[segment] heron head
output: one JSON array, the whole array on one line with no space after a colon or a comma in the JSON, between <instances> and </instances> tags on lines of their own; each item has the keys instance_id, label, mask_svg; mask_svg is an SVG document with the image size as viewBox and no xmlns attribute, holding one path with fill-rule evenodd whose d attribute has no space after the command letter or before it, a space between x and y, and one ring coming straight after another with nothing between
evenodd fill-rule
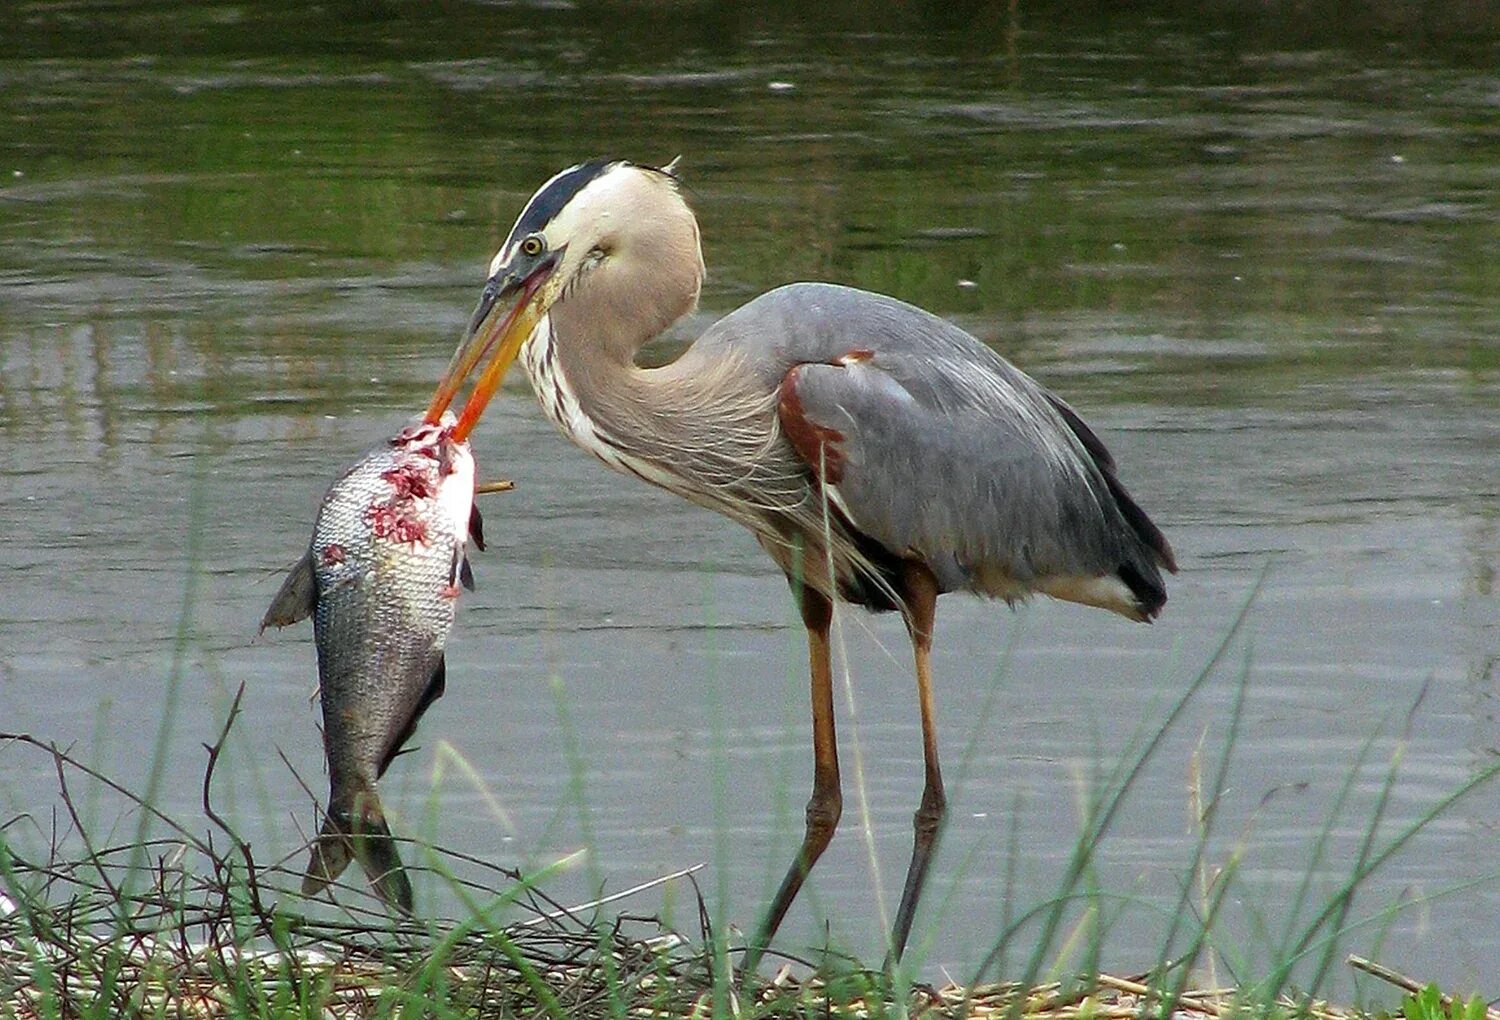
<instances>
[{"instance_id":1,"label":"heron head","mask_svg":"<svg viewBox=\"0 0 1500 1020\"><path fill-rule=\"evenodd\" d=\"M479 365L484 365L454 428L457 440L466 438L509 367L540 322L552 314L574 320L603 346L608 356L633 356L635 349L695 306L704 271L696 221L678 191L672 167L657 169L615 160L595 160L561 171L531 197L492 262L478 305L427 411L425 420L435 423L452 402L464 381Z\"/></svg>"}]
</instances>

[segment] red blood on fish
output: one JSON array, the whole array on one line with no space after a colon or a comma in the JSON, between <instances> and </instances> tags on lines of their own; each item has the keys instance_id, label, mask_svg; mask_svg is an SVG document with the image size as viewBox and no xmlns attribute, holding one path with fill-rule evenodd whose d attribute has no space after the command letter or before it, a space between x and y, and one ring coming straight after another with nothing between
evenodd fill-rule
<instances>
[{"instance_id":1,"label":"red blood on fish","mask_svg":"<svg viewBox=\"0 0 1500 1020\"><path fill-rule=\"evenodd\" d=\"M415 461L404 461L381 473L380 477L390 485L393 490L389 499L380 503L372 504L365 514L365 519L375 537L401 543L425 542L427 538L427 525L421 516L423 507L417 505L418 501L434 498L437 494L437 484L428 465Z\"/></svg>"},{"instance_id":2,"label":"red blood on fish","mask_svg":"<svg viewBox=\"0 0 1500 1020\"><path fill-rule=\"evenodd\" d=\"M425 469L414 464L404 463L396 467L382 473L381 478L391 484L394 490L394 501L410 498L430 498L437 493Z\"/></svg>"},{"instance_id":3,"label":"red blood on fish","mask_svg":"<svg viewBox=\"0 0 1500 1020\"><path fill-rule=\"evenodd\" d=\"M407 513L403 512L403 508L393 503L379 503L371 506L365 513L365 520L375 537L390 541L408 544L427 541L427 529L424 521Z\"/></svg>"},{"instance_id":4,"label":"red blood on fish","mask_svg":"<svg viewBox=\"0 0 1500 1020\"><path fill-rule=\"evenodd\" d=\"M322 563L327 566L345 563L347 557L346 550L340 545L336 543L329 543L322 551L321 555Z\"/></svg>"},{"instance_id":5,"label":"red blood on fish","mask_svg":"<svg viewBox=\"0 0 1500 1020\"><path fill-rule=\"evenodd\" d=\"M406 428L390 441L390 446L399 448L404 447L411 453L432 460L443 460L442 448L446 447L446 441L453 430L451 424L438 427L425 423L420 423Z\"/></svg>"}]
</instances>

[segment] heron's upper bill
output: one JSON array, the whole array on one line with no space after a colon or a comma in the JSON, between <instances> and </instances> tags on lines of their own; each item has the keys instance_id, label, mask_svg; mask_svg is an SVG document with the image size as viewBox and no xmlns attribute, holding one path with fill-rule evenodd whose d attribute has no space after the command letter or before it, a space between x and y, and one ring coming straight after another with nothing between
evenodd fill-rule
<instances>
[{"instance_id":1,"label":"heron's upper bill","mask_svg":"<svg viewBox=\"0 0 1500 1020\"><path fill-rule=\"evenodd\" d=\"M456 351L427 411L426 421L436 421L452 402L468 376L482 365L480 374L459 414L453 433L454 441L461 442L467 439L527 338L546 312L547 298L544 286L557 269L557 258L543 258L518 282L514 273L508 273L488 283L466 335Z\"/></svg>"}]
</instances>

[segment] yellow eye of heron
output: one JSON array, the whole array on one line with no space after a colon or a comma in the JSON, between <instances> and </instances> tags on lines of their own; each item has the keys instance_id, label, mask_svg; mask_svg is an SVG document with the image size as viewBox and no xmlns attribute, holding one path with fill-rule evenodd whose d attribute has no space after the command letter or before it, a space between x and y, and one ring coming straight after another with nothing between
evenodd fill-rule
<instances>
[{"instance_id":1,"label":"yellow eye of heron","mask_svg":"<svg viewBox=\"0 0 1500 1020\"><path fill-rule=\"evenodd\" d=\"M546 246L542 237L537 234L531 234L524 238L520 245L520 249L523 254L529 257L534 257L539 255L544 251Z\"/></svg>"}]
</instances>

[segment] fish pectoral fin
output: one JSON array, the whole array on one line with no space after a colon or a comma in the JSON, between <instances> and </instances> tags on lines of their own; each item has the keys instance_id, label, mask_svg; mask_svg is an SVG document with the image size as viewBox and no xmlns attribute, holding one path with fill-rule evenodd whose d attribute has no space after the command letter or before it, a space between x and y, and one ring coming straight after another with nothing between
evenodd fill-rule
<instances>
[{"instance_id":1,"label":"fish pectoral fin","mask_svg":"<svg viewBox=\"0 0 1500 1020\"><path fill-rule=\"evenodd\" d=\"M466 556L461 559L459 570L459 579L464 588L470 591L475 591L475 581L470 562Z\"/></svg>"},{"instance_id":2,"label":"fish pectoral fin","mask_svg":"<svg viewBox=\"0 0 1500 1020\"><path fill-rule=\"evenodd\" d=\"M477 503L472 503L470 513L468 527L469 533L478 549L482 551L486 549L483 533L483 520Z\"/></svg>"},{"instance_id":3,"label":"fish pectoral fin","mask_svg":"<svg viewBox=\"0 0 1500 1020\"><path fill-rule=\"evenodd\" d=\"M446 670L445 657L440 656L433 672L410 716L378 765L377 778L383 775L391 762L402 753L404 746L414 733L420 719L433 702L444 694L446 687Z\"/></svg>"},{"instance_id":4,"label":"fish pectoral fin","mask_svg":"<svg viewBox=\"0 0 1500 1020\"><path fill-rule=\"evenodd\" d=\"M316 603L316 585L313 559L310 549L291 569L271 603L260 624L260 632L272 626L279 628L299 622L312 614Z\"/></svg>"}]
</instances>

